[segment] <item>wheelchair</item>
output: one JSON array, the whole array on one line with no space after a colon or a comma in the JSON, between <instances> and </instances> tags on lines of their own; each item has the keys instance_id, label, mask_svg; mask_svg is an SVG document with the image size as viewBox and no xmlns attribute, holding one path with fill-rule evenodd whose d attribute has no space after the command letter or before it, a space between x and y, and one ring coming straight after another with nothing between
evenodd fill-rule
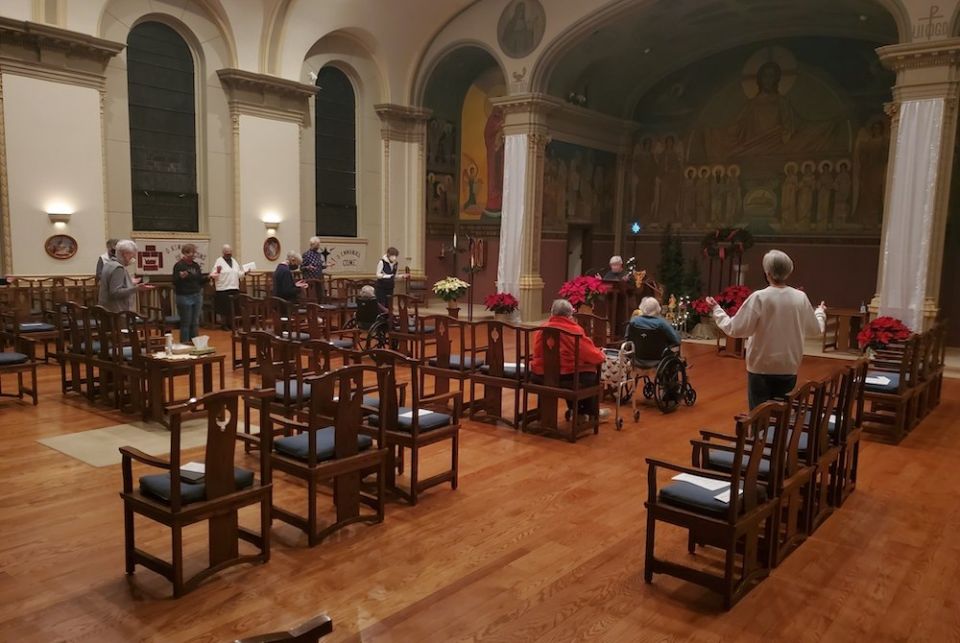
<instances>
[{"instance_id":1,"label":"wheelchair","mask_svg":"<svg viewBox=\"0 0 960 643\"><path fill-rule=\"evenodd\" d=\"M390 326L390 315L386 313L381 313L376 299L358 299L356 301L356 311L354 315L345 325L345 329L356 329L364 334L362 339L358 338L358 343L364 351L382 348L390 348L389 336Z\"/></svg>"},{"instance_id":2,"label":"wheelchair","mask_svg":"<svg viewBox=\"0 0 960 643\"><path fill-rule=\"evenodd\" d=\"M641 329L629 324L626 340L619 349L606 349L608 366L603 370L608 374L604 383L617 401L617 427L620 428L619 405L632 400L634 421L638 421L640 412L637 406L638 388L646 400L653 399L660 411L665 414L674 411L682 403L689 407L695 404L698 395L687 377L687 362L680 354L680 347L671 344L671 339L664 331Z\"/></svg>"}]
</instances>

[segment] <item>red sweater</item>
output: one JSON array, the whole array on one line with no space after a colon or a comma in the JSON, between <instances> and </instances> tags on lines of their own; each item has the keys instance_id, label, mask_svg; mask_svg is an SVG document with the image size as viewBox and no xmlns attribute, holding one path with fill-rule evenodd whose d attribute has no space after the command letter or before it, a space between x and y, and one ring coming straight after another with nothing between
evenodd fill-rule
<instances>
[{"instance_id":1,"label":"red sweater","mask_svg":"<svg viewBox=\"0 0 960 643\"><path fill-rule=\"evenodd\" d=\"M558 328L583 337L579 342L579 370L583 372L594 371L597 365L602 364L605 359L603 352L586 336L583 329L571 318L559 316L553 316L545 323L544 327ZM560 350L561 374L574 374L576 356L574 352L576 342L573 337L562 335ZM544 371L542 339L542 331L536 331L533 338L533 353L530 368L534 374L543 375Z\"/></svg>"}]
</instances>

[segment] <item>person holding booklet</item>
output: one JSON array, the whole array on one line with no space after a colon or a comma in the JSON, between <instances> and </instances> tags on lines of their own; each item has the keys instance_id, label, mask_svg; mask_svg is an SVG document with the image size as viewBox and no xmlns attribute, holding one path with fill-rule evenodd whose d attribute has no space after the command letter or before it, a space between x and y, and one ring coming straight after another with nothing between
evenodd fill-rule
<instances>
[{"instance_id":1,"label":"person holding booklet","mask_svg":"<svg viewBox=\"0 0 960 643\"><path fill-rule=\"evenodd\" d=\"M215 312L221 316L221 330L231 330L233 322L233 299L240 291L240 281L246 272L245 268L238 260L233 257L231 245L225 244L222 248L222 254L217 259L211 271L210 276L214 283L215 289Z\"/></svg>"},{"instance_id":2,"label":"person holding booklet","mask_svg":"<svg viewBox=\"0 0 960 643\"><path fill-rule=\"evenodd\" d=\"M805 338L823 334L825 328L826 307L823 301L815 310L804 292L785 285L793 269L793 262L787 254L779 250L771 250L764 255L762 264L769 286L751 294L732 318L728 315L711 296L705 300L711 306L718 328L730 337L746 338L746 363L748 379L748 401L750 410L771 399L783 399L796 385L798 372L803 356Z\"/></svg>"}]
</instances>

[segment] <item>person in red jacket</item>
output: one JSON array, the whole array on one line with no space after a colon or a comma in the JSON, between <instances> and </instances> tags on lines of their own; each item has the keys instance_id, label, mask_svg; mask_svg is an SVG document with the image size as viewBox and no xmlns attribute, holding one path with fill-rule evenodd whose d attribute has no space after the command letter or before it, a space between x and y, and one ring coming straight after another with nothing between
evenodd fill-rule
<instances>
[{"instance_id":1,"label":"person in red jacket","mask_svg":"<svg viewBox=\"0 0 960 643\"><path fill-rule=\"evenodd\" d=\"M582 337L579 341L579 364L575 352L576 342L573 337L565 335L561 337L560 353L561 371L560 386L572 386L576 376L581 386L591 386L598 382L598 366L604 362L605 356L601 349L595 345L573 318L574 308L566 299L559 299L554 301L551 307L551 316L541 327L557 328ZM536 331L533 338L533 353L530 365L533 381L541 383L544 372L542 332ZM578 402L578 413L590 416L600 415L599 398L591 398Z\"/></svg>"}]
</instances>

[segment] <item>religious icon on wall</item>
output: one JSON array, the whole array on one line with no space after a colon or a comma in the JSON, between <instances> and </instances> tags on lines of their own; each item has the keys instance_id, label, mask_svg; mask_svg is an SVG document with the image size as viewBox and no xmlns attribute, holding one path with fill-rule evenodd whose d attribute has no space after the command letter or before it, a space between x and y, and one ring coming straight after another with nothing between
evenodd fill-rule
<instances>
[{"instance_id":1,"label":"religious icon on wall","mask_svg":"<svg viewBox=\"0 0 960 643\"><path fill-rule=\"evenodd\" d=\"M427 124L427 170L432 171L455 173L456 169L456 126L452 122L432 117Z\"/></svg>"},{"instance_id":2,"label":"religious icon on wall","mask_svg":"<svg viewBox=\"0 0 960 643\"><path fill-rule=\"evenodd\" d=\"M467 90L462 108L461 127L461 150L458 182L460 219L474 221L499 219L501 214L504 161L503 111L491 103L490 98L505 94L505 86L499 68L494 68L479 77Z\"/></svg>"},{"instance_id":3,"label":"religious icon on wall","mask_svg":"<svg viewBox=\"0 0 960 643\"><path fill-rule=\"evenodd\" d=\"M44 246L46 253L52 258L58 260L67 260L75 256L78 250L78 243L74 238L68 235L58 234L50 237L45 241Z\"/></svg>"},{"instance_id":4,"label":"religious icon on wall","mask_svg":"<svg viewBox=\"0 0 960 643\"><path fill-rule=\"evenodd\" d=\"M280 257L281 249L280 241L276 237L272 236L264 240L263 249L264 255L268 261L276 261Z\"/></svg>"},{"instance_id":5,"label":"religious icon on wall","mask_svg":"<svg viewBox=\"0 0 960 643\"><path fill-rule=\"evenodd\" d=\"M645 126L635 135L625 167L624 208L631 217L643 222L646 230L654 231L672 223L684 228L701 229L723 226L748 226L755 233L878 235L881 223L888 161L889 125L882 106L889 99L893 76L877 63L874 44L842 39L790 38L759 47L747 45L704 59L661 80L639 102L633 118Z\"/></svg>"},{"instance_id":6,"label":"religious icon on wall","mask_svg":"<svg viewBox=\"0 0 960 643\"><path fill-rule=\"evenodd\" d=\"M611 232L614 218L614 210L616 167L616 156L609 152L556 140L550 142L546 148L543 193L543 229L557 231L566 230L568 223L595 224L594 232Z\"/></svg>"},{"instance_id":7,"label":"religious icon on wall","mask_svg":"<svg viewBox=\"0 0 960 643\"><path fill-rule=\"evenodd\" d=\"M455 219L457 211L457 193L453 174L429 172L427 176L427 214L430 219Z\"/></svg>"},{"instance_id":8,"label":"religious icon on wall","mask_svg":"<svg viewBox=\"0 0 960 643\"><path fill-rule=\"evenodd\" d=\"M505 7L498 21L498 41L502 50L511 58L522 58L530 54L540 43L543 37L545 28L545 11L539 0L514 0Z\"/></svg>"}]
</instances>

